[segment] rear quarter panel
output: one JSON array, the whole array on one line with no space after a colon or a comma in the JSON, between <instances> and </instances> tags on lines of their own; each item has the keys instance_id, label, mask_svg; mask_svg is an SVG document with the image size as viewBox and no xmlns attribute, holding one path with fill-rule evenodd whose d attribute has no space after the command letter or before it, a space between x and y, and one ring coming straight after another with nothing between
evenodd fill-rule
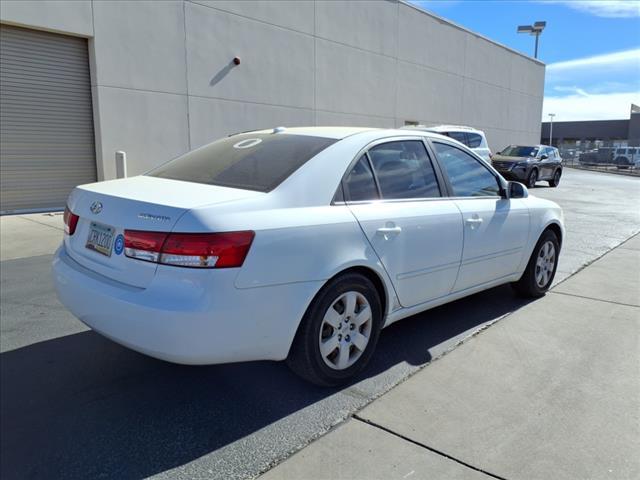
<instances>
[{"instance_id":1,"label":"rear quarter panel","mask_svg":"<svg viewBox=\"0 0 640 480\"><path fill-rule=\"evenodd\" d=\"M530 196L525 200L530 212L530 233L527 245L519 271L520 272L524 271L536 244L543 232L552 224L556 224L560 227L563 241L565 234L563 213L561 208L554 202L532 196Z\"/></svg>"},{"instance_id":2,"label":"rear quarter panel","mask_svg":"<svg viewBox=\"0 0 640 480\"><path fill-rule=\"evenodd\" d=\"M183 216L175 227L175 231L220 231L253 230L256 234L248 255L235 280L235 286L240 289L261 287L289 283L327 280L345 269L356 266L368 267L377 273L385 285L389 285L388 278L377 256L368 243L351 211L344 204L313 207L260 209L244 211L215 207L211 209L194 209Z\"/></svg>"}]
</instances>

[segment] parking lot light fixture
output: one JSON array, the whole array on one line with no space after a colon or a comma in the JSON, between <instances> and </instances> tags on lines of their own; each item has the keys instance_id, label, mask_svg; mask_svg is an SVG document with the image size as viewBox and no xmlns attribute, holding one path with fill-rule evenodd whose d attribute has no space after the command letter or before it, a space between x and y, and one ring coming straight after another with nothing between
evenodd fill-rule
<instances>
[{"instance_id":1,"label":"parking lot light fixture","mask_svg":"<svg viewBox=\"0 0 640 480\"><path fill-rule=\"evenodd\" d=\"M538 59L538 49L539 37L542 32L546 26L546 21L537 21L532 25L522 25L517 27L517 33L527 33L531 35L535 36L535 47L534 58Z\"/></svg>"},{"instance_id":2,"label":"parking lot light fixture","mask_svg":"<svg viewBox=\"0 0 640 480\"><path fill-rule=\"evenodd\" d=\"M554 113L548 113L548 115L550 119L550 126L549 141L549 145L552 146L552 142L553 136L552 137L553 122L553 118L554 118L556 114Z\"/></svg>"}]
</instances>

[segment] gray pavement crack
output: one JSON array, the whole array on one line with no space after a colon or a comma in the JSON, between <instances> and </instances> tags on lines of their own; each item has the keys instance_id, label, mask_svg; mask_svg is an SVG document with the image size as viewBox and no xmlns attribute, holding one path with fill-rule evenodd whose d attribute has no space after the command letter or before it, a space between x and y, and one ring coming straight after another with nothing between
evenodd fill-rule
<instances>
[{"instance_id":1,"label":"gray pavement crack","mask_svg":"<svg viewBox=\"0 0 640 480\"><path fill-rule=\"evenodd\" d=\"M585 299L601 302L613 304L623 306L631 307L640 308L640 306L638 305L631 304L598 298L591 297L575 294L553 290L549 290L548 294L549 293L557 294Z\"/></svg>"},{"instance_id":2,"label":"gray pavement crack","mask_svg":"<svg viewBox=\"0 0 640 480\"><path fill-rule=\"evenodd\" d=\"M386 432L408 442L455 462L461 465L488 476L500 480L507 480L506 478L482 469L450 455L446 453L422 443L398 433L388 428L374 422L368 419L363 418L356 414L354 414L351 418L362 422Z\"/></svg>"},{"instance_id":3,"label":"gray pavement crack","mask_svg":"<svg viewBox=\"0 0 640 480\"><path fill-rule=\"evenodd\" d=\"M31 222L54 229L58 231L64 231L64 229L59 227L56 227L52 225L29 218L25 217L20 217L24 220Z\"/></svg>"}]
</instances>

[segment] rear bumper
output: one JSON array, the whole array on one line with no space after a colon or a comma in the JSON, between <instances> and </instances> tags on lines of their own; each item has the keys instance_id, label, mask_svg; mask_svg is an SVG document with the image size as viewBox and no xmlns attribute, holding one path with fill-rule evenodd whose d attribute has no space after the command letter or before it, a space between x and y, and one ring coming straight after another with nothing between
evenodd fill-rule
<instances>
[{"instance_id":1,"label":"rear bumper","mask_svg":"<svg viewBox=\"0 0 640 480\"><path fill-rule=\"evenodd\" d=\"M183 364L208 364L255 360L282 360L286 357L300 320L322 282L304 282L256 288L238 289L233 285L238 269L203 270L160 266L151 284L143 289L116 282L85 268L70 257L62 246L56 253L53 262L54 283L60 300L77 318L97 332L129 348L160 359Z\"/></svg>"}]
</instances>

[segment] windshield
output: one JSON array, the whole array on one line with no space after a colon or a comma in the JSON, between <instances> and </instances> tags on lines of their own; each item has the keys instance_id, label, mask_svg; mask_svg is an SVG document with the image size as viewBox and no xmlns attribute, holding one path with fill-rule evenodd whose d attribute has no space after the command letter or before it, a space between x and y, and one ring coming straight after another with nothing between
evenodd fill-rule
<instances>
[{"instance_id":1,"label":"windshield","mask_svg":"<svg viewBox=\"0 0 640 480\"><path fill-rule=\"evenodd\" d=\"M267 192L275 188L310 159L338 140L330 138L280 133L245 133L225 138L185 154L151 171L147 175L157 177L213 185Z\"/></svg>"},{"instance_id":2,"label":"windshield","mask_svg":"<svg viewBox=\"0 0 640 480\"><path fill-rule=\"evenodd\" d=\"M513 145L504 149L500 154L506 156L521 157L535 157L539 151L538 147L520 146L513 146Z\"/></svg>"}]
</instances>

